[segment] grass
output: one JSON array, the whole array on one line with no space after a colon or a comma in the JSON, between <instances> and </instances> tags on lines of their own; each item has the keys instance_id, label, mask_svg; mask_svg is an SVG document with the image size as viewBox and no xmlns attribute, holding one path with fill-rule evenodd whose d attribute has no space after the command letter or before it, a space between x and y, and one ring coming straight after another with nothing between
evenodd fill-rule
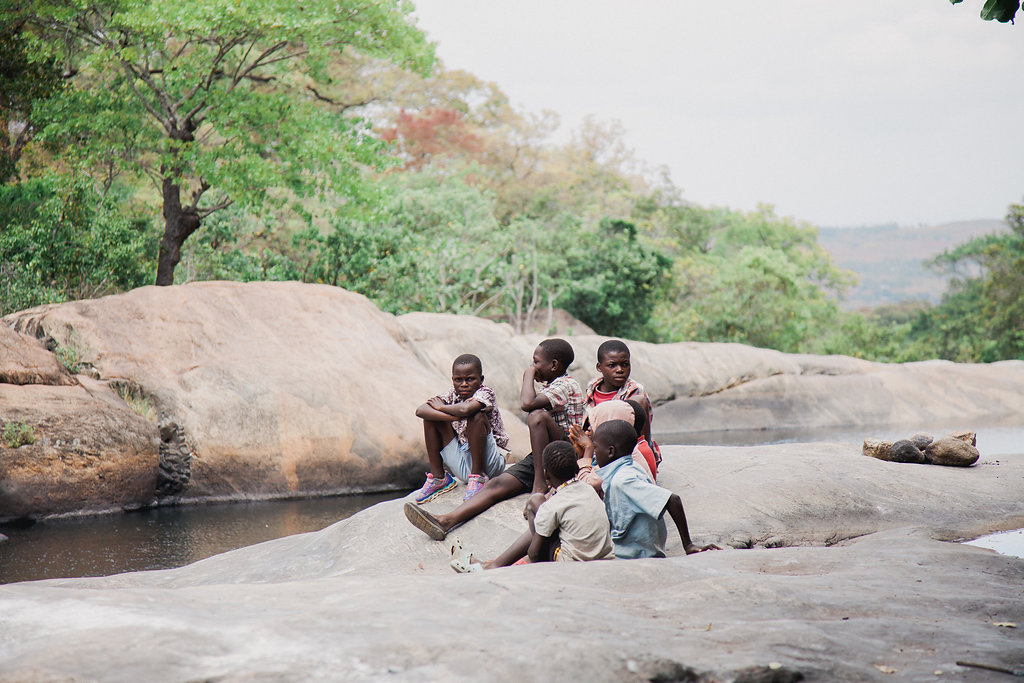
<instances>
[{"instance_id":1,"label":"grass","mask_svg":"<svg viewBox=\"0 0 1024 683\"><path fill-rule=\"evenodd\" d=\"M116 382L115 387L118 394L134 412L150 422L156 423L158 420L158 413L154 403L142 390L139 386L129 382Z\"/></svg>"},{"instance_id":2,"label":"grass","mask_svg":"<svg viewBox=\"0 0 1024 683\"><path fill-rule=\"evenodd\" d=\"M6 446L10 448L17 448L23 445L29 445L35 443L37 436L33 427L23 422L10 421L5 423L0 434L0 440Z\"/></svg>"},{"instance_id":3,"label":"grass","mask_svg":"<svg viewBox=\"0 0 1024 683\"><path fill-rule=\"evenodd\" d=\"M82 346L76 333L72 331L66 344L59 345L56 350L56 354L59 361L67 370L73 374L78 374L81 366L82 358L85 350Z\"/></svg>"}]
</instances>

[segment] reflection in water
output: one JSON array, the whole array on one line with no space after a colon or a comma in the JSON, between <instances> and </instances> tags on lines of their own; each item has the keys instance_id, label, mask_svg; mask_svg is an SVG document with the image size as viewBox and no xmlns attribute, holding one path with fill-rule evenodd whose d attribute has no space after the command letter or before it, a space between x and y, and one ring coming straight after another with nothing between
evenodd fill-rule
<instances>
[{"instance_id":1,"label":"reflection in water","mask_svg":"<svg viewBox=\"0 0 1024 683\"><path fill-rule=\"evenodd\" d=\"M162 508L132 513L42 521L27 527L1 526L0 531L10 539L0 544L0 583L51 578L107 575L124 572L178 567L232 549L298 533L319 530L379 502L404 496L405 492L301 500L274 501Z\"/></svg>"}]
</instances>

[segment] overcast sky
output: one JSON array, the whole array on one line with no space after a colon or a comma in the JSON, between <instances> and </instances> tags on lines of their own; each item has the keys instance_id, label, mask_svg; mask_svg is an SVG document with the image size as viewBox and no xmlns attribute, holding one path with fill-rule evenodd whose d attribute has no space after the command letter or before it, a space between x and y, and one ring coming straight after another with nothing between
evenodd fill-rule
<instances>
[{"instance_id":1,"label":"overcast sky","mask_svg":"<svg viewBox=\"0 0 1024 683\"><path fill-rule=\"evenodd\" d=\"M437 44L437 52L447 67L464 69L499 85L521 110L553 109L561 115L563 137L587 115L621 122L637 155L653 166L665 165L685 198L698 204L750 209L760 203L774 204L779 213L827 227L888 223L915 225L1004 216L1007 205L1024 198L1024 27L983 21L978 16L984 0L968 0L954 7L948 0L796 0L724 2L717 0L414 0L419 24Z\"/></svg>"}]
</instances>

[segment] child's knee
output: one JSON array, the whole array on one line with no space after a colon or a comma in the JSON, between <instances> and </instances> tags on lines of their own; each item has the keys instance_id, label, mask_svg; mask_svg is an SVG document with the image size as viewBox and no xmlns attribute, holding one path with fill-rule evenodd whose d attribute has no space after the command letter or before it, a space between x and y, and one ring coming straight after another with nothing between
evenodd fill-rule
<instances>
[{"instance_id":1,"label":"child's knee","mask_svg":"<svg viewBox=\"0 0 1024 683\"><path fill-rule=\"evenodd\" d=\"M551 419L550 413L543 409L536 409L527 414L527 424L529 427L540 426L546 426Z\"/></svg>"},{"instance_id":2,"label":"child's knee","mask_svg":"<svg viewBox=\"0 0 1024 683\"><path fill-rule=\"evenodd\" d=\"M478 411L478 412L466 418L467 426L467 430L480 430L489 431L490 427L490 423L487 417L482 411Z\"/></svg>"},{"instance_id":3,"label":"child's knee","mask_svg":"<svg viewBox=\"0 0 1024 683\"><path fill-rule=\"evenodd\" d=\"M530 496L526 504L526 510L535 513L540 506L545 500L545 494L541 493L535 493Z\"/></svg>"}]
</instances>

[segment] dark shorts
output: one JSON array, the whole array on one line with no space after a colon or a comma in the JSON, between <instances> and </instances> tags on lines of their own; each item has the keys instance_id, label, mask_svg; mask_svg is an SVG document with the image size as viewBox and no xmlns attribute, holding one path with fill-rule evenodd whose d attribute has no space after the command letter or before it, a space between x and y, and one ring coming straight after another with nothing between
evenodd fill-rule
<instances>
[{"instance_id":1,"label":"dark shorts","mask_svg":"<svg viewBox=\"0 0 1024 683\"><path fill-rule=\"evenodd\" d=\"M507 468L504 473L513 475L528 491L532 491L534 483L535 472L534 457L533 453L530 453L519 462ZM567 438L559 440L570 441Z\"/></svg>"},{"instance_id":2,"label":"dark shorts","mask_svg":"<svg viewBox=\"0 0 1024 683\"><path fill-rule=\"evenodd\" d=\"M533 454L531 452L519 462L507 468L504 473L512 475L524 486L527 491L533 490L535 471Z\"/></svg>"}]
</instances>

